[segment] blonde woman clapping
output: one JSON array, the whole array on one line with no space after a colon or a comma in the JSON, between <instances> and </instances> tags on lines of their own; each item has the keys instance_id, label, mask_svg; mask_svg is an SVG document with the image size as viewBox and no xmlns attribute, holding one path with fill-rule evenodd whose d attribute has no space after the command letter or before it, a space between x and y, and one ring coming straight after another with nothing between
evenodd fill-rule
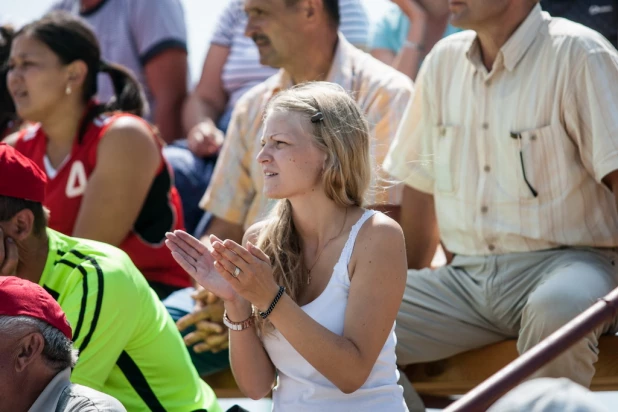
<instances>
[{"instance_id":1,"label":"blonde woman clapping","mask_svg":"<svg viewBox=\"0 0 618 412\"><path fill-rule=\"evenodd\" d=\"M273 98L265 114L262 149L257 158L263 169L265 195L278 201L269 218L249 228L241 245L211 237L212 250L180 230L168 235L167 244L176 260L202 285L225 300L225 322L230 329L230 352L232 368L239 386L247 396L258 400L273 390L274 410L310 410L406 411L401 388L397 384L394 322L404 291L407 267L403 234L396 222L384 215L361 207L370 179L369 137L367 123L355 102L337 85L320 82L304 84L280 93Z\"/></svg>"}]
</instances>

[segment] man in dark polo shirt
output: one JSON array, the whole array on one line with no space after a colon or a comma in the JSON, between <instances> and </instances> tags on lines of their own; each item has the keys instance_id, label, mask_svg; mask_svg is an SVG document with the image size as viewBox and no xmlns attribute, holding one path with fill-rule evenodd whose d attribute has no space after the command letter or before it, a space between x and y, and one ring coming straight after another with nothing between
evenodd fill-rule
<instances>
[{"instance_id":1,"label":"man in dark polo shirt","mask_svg":"<svg viewBox=\"0 0 618 412\"><path fill-rule=\"evenodd\" d=\"M542 9L548 12L551 16L565 18L584 25L600 33L608 39L614 46L618 48L618 0L541 0Z\"/></svg>"}]
</instances>

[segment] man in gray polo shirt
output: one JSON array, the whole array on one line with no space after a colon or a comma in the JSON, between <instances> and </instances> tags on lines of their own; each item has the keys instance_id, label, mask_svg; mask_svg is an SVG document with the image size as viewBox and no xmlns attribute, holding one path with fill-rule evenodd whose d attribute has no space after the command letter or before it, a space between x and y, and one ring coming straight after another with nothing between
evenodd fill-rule
<instances>
[{"instance_id":1,"label":"man in gray polo shirt","mask_svg":"<svg viewBox=\"0 0 618 412\"><path fill-rule=\"evenodd\" d=\"M182 5L180 0L59 0L52 6L52 10L65 10L86 20L92 27L99 40L103 59L108 62L120 64L130 69L144 88L150 107L150 119L158 126L162 136L168 143L182 137L181 110L187 91L188 66L187 61L187 34ZM109 76L103 75L98 77L98 99L106 101L114 94Z\"/></svg>"}]
</instances>

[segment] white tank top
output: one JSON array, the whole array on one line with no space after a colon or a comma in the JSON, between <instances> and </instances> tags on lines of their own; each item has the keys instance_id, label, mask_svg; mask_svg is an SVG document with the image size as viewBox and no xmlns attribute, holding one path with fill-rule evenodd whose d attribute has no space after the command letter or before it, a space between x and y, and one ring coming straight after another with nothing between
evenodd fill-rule
<instances>
[{"instance_id":1,"label":"white tank top","mask_svg":"<svg viewBox=\"0 0 618 412\"><path fill-rule=\"evenodd\" d=\"M399 411L407 411L403 398L403 390L397 383L399 375L396 365L395 347L396 343L395 329L394 325L367 380L362 387L352 394L345 394L306 361L277 330L267 334L262 340L266 350L277 370L277 384L273 391L273 411L365 411L369 412L384 411L394 412ZM373 215L375 211L367 210L351 229L349 237L335 266L327 287L315 300L301 307L310 317L337 335L343 335L345 315L350 285L348 267L357 235L363 223Z\"/></svg>"}]
</instances>

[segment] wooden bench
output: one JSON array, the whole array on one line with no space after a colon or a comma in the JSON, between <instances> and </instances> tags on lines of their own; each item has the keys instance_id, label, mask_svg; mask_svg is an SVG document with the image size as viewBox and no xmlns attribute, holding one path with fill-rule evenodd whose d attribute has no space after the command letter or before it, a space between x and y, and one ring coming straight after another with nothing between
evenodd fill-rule
<instances>
[{"instance_id":1,"label":"wooden bench","mask_svg":"<svg viewBox=\"0 0 618 412\"><path fill-rule=\"evenodd\" d=\"M407 366L404 371L418 392L424 396L447 397L451 395L464 394L518 357L515 340L509 340L460 354L444 360ZM596 365L596 373L592 382L591 389L595 391L607 391L618 390L618 336L605 336L600 339L599 347L600 351L599 360ZM245 397L238 388L230 369L203 378L213 389L219 398Z\"/></svg>"},{"instance_id":2,"label":"wooden bench","mask_svg":"<svg viewBox=\"0 0 618 412\"><path fill-rule=\"evenodd\" d=\"M515 339L494 344L475 350L459 354L444 360L421 364L409 365L403 370L420 395L446 396L466 393L512 361L518 356ZM590 388L595 391L607 391L618 390L618 336L605 336L600 339L599 346L600 353L598 362L595 364L596 372Z\"/></svg>"}]
</instances>

